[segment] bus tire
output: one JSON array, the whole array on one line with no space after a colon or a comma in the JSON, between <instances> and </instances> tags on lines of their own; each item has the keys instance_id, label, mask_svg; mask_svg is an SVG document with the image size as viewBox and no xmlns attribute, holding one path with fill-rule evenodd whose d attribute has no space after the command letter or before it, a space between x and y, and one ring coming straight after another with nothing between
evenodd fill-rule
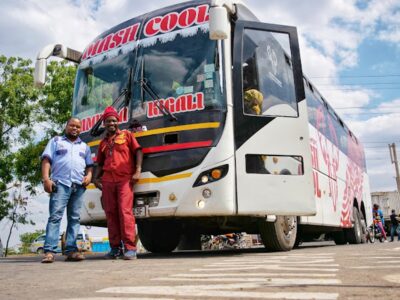
<instances>
[{"instance_id":1,"label":"bus tire","mask_svg":"<svg viewBox=\"0 0 400 300\"><path fill-rule=\"evenodd\" d=\"M347 242L344 231L343 230L339 230L339 231L332 232L332 234L331 235L336 245L343 245L347 244Z\"/></svg>"},{"instance_id":2,"label":"bus tire","mask_svg":"<svg viewBox=\"0 0 400 300\"><path fill-rule=\"evenodd\" d=\"M260 220L258 223L258 227L261 238L266 249L270 251L290 251L294 246L296 240L297 232L297 216L277 216L276 222L267 222L264 220Z\"/></svg>"},{"instance_id":3,"label":"bus tire","mask_svg":"<svg viewBox=\"0 0 400 300\"><path fill-rule=\"evenodd\" d=\"M191 233L186 231L182 234L181 235L180 241L178 245L178 250L202 250L201 237L200 233L197 233L195 230Z\"/></svg>"},{"instance_id":4,"label":"bus tire","mask_svg":"<svg viewBox=\"0 0 400 300\"><path fill-rule=\"evenodd\" d=\"M346 240L351 244L360 244L362 240L362 227L360 214L357 208L353 206L353 210L352 214L354 222L352 228L348 228L344 229Z\"/></svg>"},{"instance_id":5,"label":"bus tire","mask_svg":"<svg viewBox=\"0 0 400 300\"><path fill-rule=\"evenodd\" d=\"M367 238L368 232L367 225L364 215L361 213L360 212L361 217L360 222L361 220L361 230L362 234L361 239L361 243L367 243Z\"/></svg>"},{"instance_id":6,"label":"bus tire","mask_svg":"<svg viewBox=\"0 0 400 300\"><path fill-rule=\"evenodd\" d=\"M171 252L178 246L181 236L181 228L180 223L174 220L158 220L154 221L144 220L140 220L138 223L138 231L140 240L145 249L150 252L155 253L167 253Z\"/></svg>"}]
</instances>

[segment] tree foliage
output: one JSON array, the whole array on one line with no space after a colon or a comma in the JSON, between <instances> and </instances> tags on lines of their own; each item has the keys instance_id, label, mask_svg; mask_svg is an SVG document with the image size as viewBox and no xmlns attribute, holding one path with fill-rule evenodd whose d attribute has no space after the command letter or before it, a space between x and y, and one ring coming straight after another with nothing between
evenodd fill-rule
<instances>
[{"instance_id":1,"label":"tree foliage","mask_svg":"<svg viewBox=\"0 0 400 300\"><path fill-rule=\"evenodd\" d=\"M44 234L45 232L45 230L41 229L42 230L37 230L34 232L28 232L20 235L21 246L20 251L20 252L24 253L28 253L31 245L36 238Z\"/></svg>"},{"instance_id":2,"label":"tree foliage","mask_svg":"<svg viewBox=\"0 0 400 300\"><path fill-rule=\"evenodd\" d=\"M7 202L8 191L13 185L14 175L13 168L15 157L15 152L18 146L22 145L33 137L30 129L34 123L34 115L39 94L33 85L33 69L31 66L31 61L20 58L0 56L0 220L7 216L12 205Z\"/></svg>"},{"instance_id":3,"label":"tree foliage","mask_svg":"<svg viewBox=\"0 0 400 300\"><path fill-rule=\"evenodd\" d=\"M13 205L9 201L9 192L17 181L28 183L27 187L30 192L34 192L34 188L41 180L39 157L47 143L48 139L56 134L61 134L65 123L71 115L73 86L76 67L69 65L65 62L53 61L48 65L47 79L45 87L40 90L35 88L33 84L33 69L31 60L20 58L0 56L0 220L10 215Z\"/></svg>"}]
</instances>

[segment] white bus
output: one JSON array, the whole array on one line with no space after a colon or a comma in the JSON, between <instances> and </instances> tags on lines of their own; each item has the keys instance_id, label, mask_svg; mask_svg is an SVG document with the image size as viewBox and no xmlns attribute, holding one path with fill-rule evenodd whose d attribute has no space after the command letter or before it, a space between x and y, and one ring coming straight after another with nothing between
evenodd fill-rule
<instances>
[{"instance_id":1,"label":"white bus","mask_svg":"<svg viewBox=\"0 0 400 300\"><path fill-rule=\"evenodd\" d=\"M73 115L83 120L82 138L90 145L94 156L101 138L98 120L105 107L112 104L121 112L121 128L133 130L145 154L141 178L135 187L135 211L141 243L150 252L170 252L179 245L183 249L200 248L200 235L233 232L260 234L265 247L270 250L286 251L302 240L311 239L323 233L330 235L339 244L364 242L365 225L372 222L370 193L363 149L361 144L302 72L296 27L261 23L246 6L236 1L188 1L147 13L115 26L94 39L82 53L60 45L49 45L38 54L35 78L38 85L45 83L46 58L53 55L78 63L73 102ZM85 194L85 203L81 218L83 225L105 225L105 216L101 203L101 192L92 186Z\"/></svg>"}]
</instances>

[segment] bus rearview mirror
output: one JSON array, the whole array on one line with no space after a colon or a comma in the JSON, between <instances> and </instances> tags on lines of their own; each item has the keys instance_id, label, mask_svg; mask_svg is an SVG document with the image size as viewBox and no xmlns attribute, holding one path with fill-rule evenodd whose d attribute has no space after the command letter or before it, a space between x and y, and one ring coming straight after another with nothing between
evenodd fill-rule
<instances>
[{"instance_id":1,"label":"bus rearview mirror","mask_svg":"<svg viewBox=\"0 0 400 300\"><path fill-rule=\"evenodd\" d=\"M45 58L43 59L37 59L35 66L34 77L34 82L35 86L40 88L41 87L45 84L46 77L46 73L47 63Z\"/></svg>"},{"instance_id":2,"label":"bus rearview mirror","mask_svg":"<svg viewBox=\"0 0 400 300\"><path fill-rule=\"evenodd\" d=\"M223 40L228 38L230 31L230 26L227 9L224 7L211 7L209 11L209 35L211 40Z\"/></svg>"}]
</instances>

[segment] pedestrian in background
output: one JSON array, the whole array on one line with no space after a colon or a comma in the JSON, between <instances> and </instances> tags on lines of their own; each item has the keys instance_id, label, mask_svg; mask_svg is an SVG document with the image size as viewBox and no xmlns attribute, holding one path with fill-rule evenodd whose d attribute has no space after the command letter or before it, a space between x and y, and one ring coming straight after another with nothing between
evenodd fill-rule
<instances>
[{"instance_id":1,"label":"pedestrian in background","mask_svg":"<svg viewBox=\"0 0 400 300\"><path fill-rule=\"evenodd\" d=\"M398 229L399 227L399 222L395 213L395 211L396 210L392 209L390 217L391 223L391 240L389 241L393 242L394 240L394 236L397 231L398 238L398 241L400 241L400 234Z\"/></svg>"},{"instance_id":2,"label":"pedestrian in background","mask_svg":"<svg viewBox=\"0 0 400 300\"><path fill-rule=\"evenodd\" d=\"M84 260L84 257L78 250L76 242L80 226L80 211L86 186L91 182L93 163L89 146L80 139L79 136L81 129L81 121L76 118L70 118L65 128L65 135L53 137L48 143L41 157L42 181L46 192L50 193L49 210L49 216L46 228L46 236L44 246L44 257L41 263L52 263L55 259L54 254L58 246L60 225L65 209L67 209L67 234L65 251L66 261L79 261Z\"/></svg>"},{"instance_id":3,"label":"pedestrian in background","mask_svg":"<svg viewBox=\"0 0 400 300\"><path fill-rule=\"evenodd\" d=\"M372 210L374 221L378 227L385 240L386 243L387 241L387 237L386 232L384 228L384 218L382 210L380 209L378 204L374 204L373 207L373 212Z\"/></svg>"},{"instance_id":4,"label":"pedestrian in background","mask_svg":"<svg viewBox=\"0 0 400 300\"><path fill-rule=\"evenodd\" d=\"M116 259L122 257L127 260L136 259L136 237L135 218L133 214L134 192L133 185L139 180L143 156L141 148L132 132L118 129L119 117L117 111L111 106L105 109L102 118L106 131L106 135L101 142L98 148L97 157L97 165L94 183L102 192L102 196L104 208L106 215L109 238L111 250L105 257L107 259Z\"/></svg>"}]
</instances>

